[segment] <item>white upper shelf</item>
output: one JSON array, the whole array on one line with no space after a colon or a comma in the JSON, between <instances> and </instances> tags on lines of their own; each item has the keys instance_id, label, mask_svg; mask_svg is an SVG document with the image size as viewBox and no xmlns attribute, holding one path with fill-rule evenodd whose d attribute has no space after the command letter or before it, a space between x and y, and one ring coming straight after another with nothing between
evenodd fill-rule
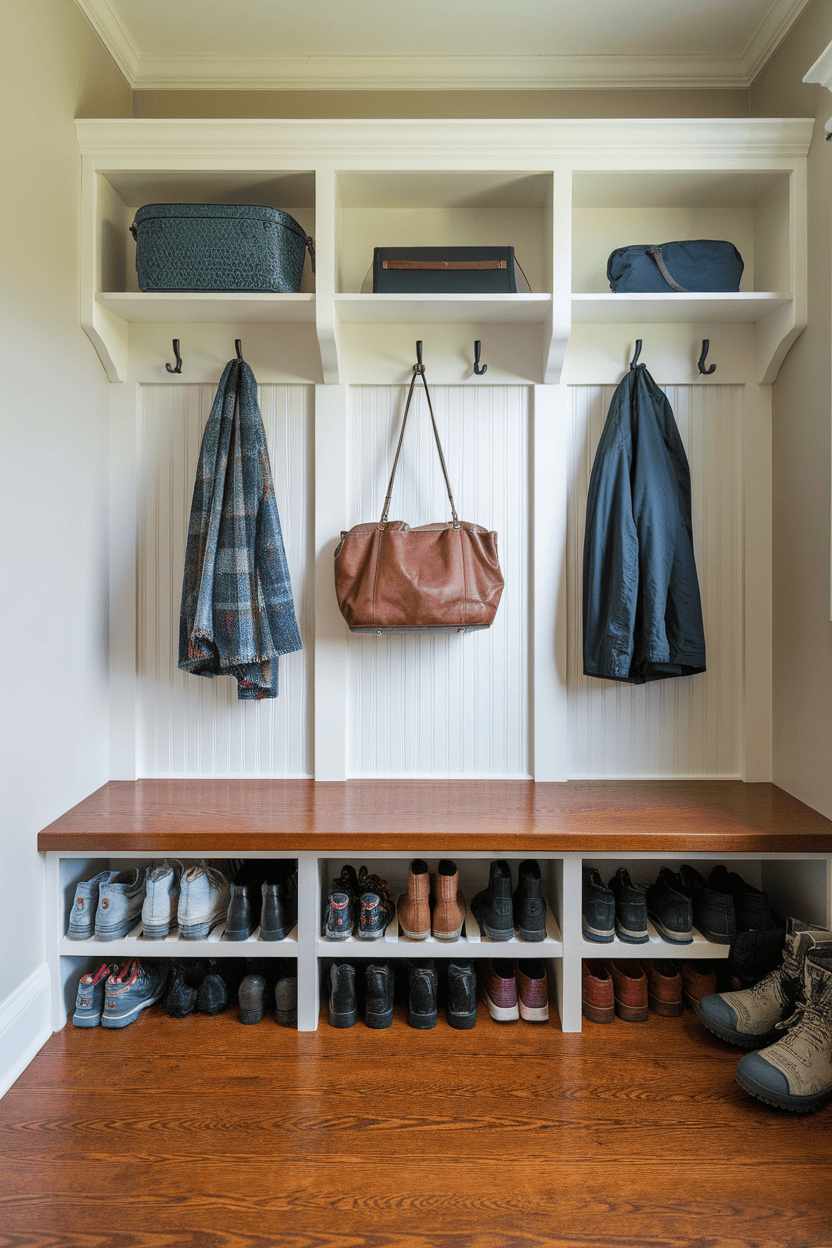
<instances>
[{"instance_id":1,"label":"white upper shelf","mask_svg":"<svg viewBox=\"0 0 832 1248\"><path fill-rule=\"evenodd\" d=\"M552 307L552 296L535 294L497 294L489 296L466 294L407 295L376 293L364 294L335 295L334 303L341 322L354 324L477 323L521 323L542 325Z\"/></svg>"},{"instance_id":2,"label":"white upper shelf","mask_svg":"<svg viewBox=\"0 0 832 1248\"><path fill-rule=\"evenodd\" d=\"M102 292L96 296L97 302L129 323L168 323L179 321L186 323L315 323L315 295L306 293L277 295L265 293Z\"/></svg>"},{"instance_id":3,"label":"white upper shelf","mask_svg":"<svg viewBox=\"0 0 832 1248\"><path fill-rule=\"evenodd\" d=\"M791 294L762 292L737 293L610 294L572 294L572 323L581 324L680 323L756 323L774 310L787 307L792 301Z\"/></svg>"}]
</instances>

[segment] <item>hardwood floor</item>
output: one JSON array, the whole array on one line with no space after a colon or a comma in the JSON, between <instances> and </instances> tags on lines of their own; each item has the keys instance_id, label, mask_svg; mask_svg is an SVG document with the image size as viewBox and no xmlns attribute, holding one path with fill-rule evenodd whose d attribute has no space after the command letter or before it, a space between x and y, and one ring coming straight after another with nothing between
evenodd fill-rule
<instances>
[{"instance_id":1,"label":"hardwood floor","mask_svg":"<svg viewBox=\"0 0 832 1248\"><path fill-rule=\"evenodd\" d=\"M388 1031L332 1030L323 1016L318 1033L300 1034L277 1027L269 1016L254 1028L240 1025L234 1012L171 1021L158 1005L122 1031L65 1029L54 1036L0 1104L0 1247L59 1245L63 1248L263 1248L509 1248L649 1245L653 1248L827 1248L832 1242L832 1107L806 1118L772 1111L746 1096L733 1079L738 1052L707 1034L688 1010L682 1018L599 1026L585 1021L583 1035L562 1035L558 1024L495 1024L481 1006L476 1029L457 1033L443 1021L430 1033L409 1029L402 1006Z\"/></svg>"}]
</instances>

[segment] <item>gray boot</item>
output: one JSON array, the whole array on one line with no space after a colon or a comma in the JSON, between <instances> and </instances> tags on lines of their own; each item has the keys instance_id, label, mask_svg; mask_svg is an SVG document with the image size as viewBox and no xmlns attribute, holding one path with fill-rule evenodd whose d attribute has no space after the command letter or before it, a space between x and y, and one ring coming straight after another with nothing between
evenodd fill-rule
<instances>
[{"instance_id":1,"label":"gray boot","mask_svg":"<svg viewBox=\"0 0 832 1248\"><path fill-rule=\"evenodd\" d=\"M803 993L806 1000L798 1002L792 1015L779 1024L779 1029L786 1032L778 1041L760 1052L745 1054L738 1063L736 1077L741 1087L756 1098L770 1105L799 1113L815 1111L832 1098L832 940L810 946L805 958L803 970Z\"/></svg>"},{"instance_id":2,"label":"gray boot","mask_svg":"<svg viewBox=\"0 0 832 1248\"><path fill-rule=\"evenodd\" d=\"M832 932L791 918L787 924L782 964L750 989L704 996L694 1008L697 1016L706 1028L719 1037L742 1048L760 1048L776 1039L778 1023L791 1014L802 989L804 963L808 951L818 944L832 940Z\"/></svg>"}]
</instances>

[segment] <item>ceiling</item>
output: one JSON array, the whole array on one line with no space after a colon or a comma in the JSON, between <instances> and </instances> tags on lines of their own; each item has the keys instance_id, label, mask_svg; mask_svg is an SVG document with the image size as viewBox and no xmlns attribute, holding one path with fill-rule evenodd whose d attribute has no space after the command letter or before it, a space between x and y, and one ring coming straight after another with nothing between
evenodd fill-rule
<instances>
[{"instance_id":1,"label":"ceiling","mask_svg":"<svg viewBox=\"0 0 832 1248\"><path fill-rule=\"evenodd\" d=\"M133 89L444 89L507 90L689 88L748 88L810 0L565 0L340 0L233 0L76 0Z\"/></svg>"}]
</instances>

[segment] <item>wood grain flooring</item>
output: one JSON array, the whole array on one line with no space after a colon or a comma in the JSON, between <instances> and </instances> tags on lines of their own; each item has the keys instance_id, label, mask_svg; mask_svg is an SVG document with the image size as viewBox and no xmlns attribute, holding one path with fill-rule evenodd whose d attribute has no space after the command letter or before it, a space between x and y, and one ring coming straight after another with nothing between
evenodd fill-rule
<instances>
[{"instance_id":1,"label":"wood grain flooring","mask_svg":"<svg viewBox=\"0 0 832 1248\"><path fill-rule=\"evenodd\" d=\"M832 1243L832 1108L805 1119L780 1113L747 1098L733 1078L738 1052L707 1034L688 1010L679 1020L651 1016L645 1024L584 1025L583 1035L562 1035L558 1024L495 1024L482 1009L475 1030L456 1033L441 1019L433 1032L412 1031L399 1005L392 1029L333 1031L324 1016L317 1034L301 1034L277 1027L269 1016L255 1027L240 1026L235 1013L171 1021L158 1005L122 1031L66 1029L55 1035L0 1103L0 1247L5 1248L266 1248L630 1248L828 1248Z\"/></svg>"}]
</instances>

